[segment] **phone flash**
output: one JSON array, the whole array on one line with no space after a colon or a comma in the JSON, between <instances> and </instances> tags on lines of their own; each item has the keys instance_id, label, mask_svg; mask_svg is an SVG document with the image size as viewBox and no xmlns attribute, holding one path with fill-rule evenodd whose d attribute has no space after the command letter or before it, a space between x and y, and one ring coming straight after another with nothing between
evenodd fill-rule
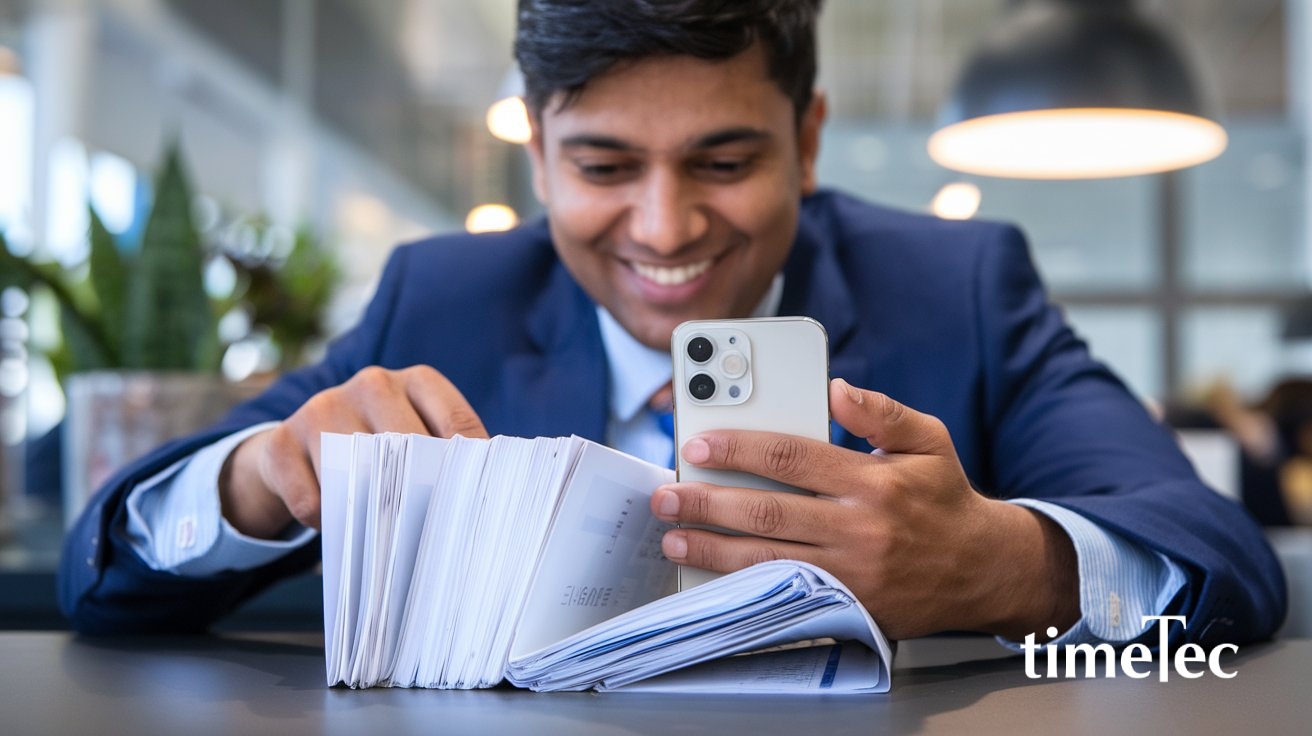
<instances>
[{"instance_id":1,"label":"phone flash","mask_svg":"<svg viewBox=\"0 0 1312 736\"><path fill-rule=\"evenodd\" d=\"M725 354L721 361L721 368L729 379L737 379L746 373L747 367L747 362L745 357L742 353L735 351L730 351Z\"/></svg>"}]
</instances>

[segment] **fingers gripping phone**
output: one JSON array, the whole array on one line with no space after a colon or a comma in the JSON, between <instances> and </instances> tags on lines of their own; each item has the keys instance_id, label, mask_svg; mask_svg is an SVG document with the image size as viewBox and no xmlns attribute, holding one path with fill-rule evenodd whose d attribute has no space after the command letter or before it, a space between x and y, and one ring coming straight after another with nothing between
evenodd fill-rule
<instances>
[{"instance_id":1,"label":"fingers gripping phone","mask_svg":"<svg viewBox=\"0 0 1312 736\"><path fill-rule=\"evenodd\" d=\"M730 487L751 488L811 495L807 491L745 472L699 468L686 463L678 451L687 440L702 432L720 429L746 429L790 434L829 442L830 422L828 395L828 351L826 330L816 321L805 316L749 319L689 321L676 327L672 340L676 467L678 480L703 482ZM679 572L679 590L684 590L716 578L719 573L681 565ZM736 533L717 528L718 533Z\"/></svg>"}]
</instances>

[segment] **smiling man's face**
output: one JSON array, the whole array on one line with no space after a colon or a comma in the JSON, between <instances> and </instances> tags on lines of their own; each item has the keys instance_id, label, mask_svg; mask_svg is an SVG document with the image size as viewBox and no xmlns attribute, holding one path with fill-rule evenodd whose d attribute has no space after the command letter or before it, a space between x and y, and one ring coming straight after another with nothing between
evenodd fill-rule
<instances>
[{"instance_id":1,"label":"smiling man's face","mask_svg":"<svg viewBox=\"0 0 1312 736\"><path fill-rule=\"evenodd\" d=\"M640 341L653 348L668 349L673 328L685 320L745 317L754 309L785 260L795 237L801 196L814 189L814 164L825 105L818 95L798 125L792 102L767 74L764 52L758 45L726 61L706 61L687 56L655 57L621 65L589 82L577 99L561 111L555 98L543 110L530 145L536 191L546 206L553 242L563 262L586 291Z\"/></svg>"}]
</instances>

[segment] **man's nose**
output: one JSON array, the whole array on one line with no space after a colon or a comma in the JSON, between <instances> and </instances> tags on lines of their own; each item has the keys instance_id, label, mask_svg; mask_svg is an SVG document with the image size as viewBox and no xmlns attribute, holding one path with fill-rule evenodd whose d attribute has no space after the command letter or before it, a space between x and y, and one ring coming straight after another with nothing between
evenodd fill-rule
<instances>
[{"instance_id":1,"label":"man's nose","mask_svg":"<svg viewBox=\"0 0 1312 736\"><path fill-rule=\"evenodd\" d=\"M648 175L637 190L630 215L630 236L635 243L642 245L662 255L673 255L685 246L702 238L709 227L707 215L702 209L694 187L681 182L676 173L657 169Z\"/></svg>"}]
</instances>

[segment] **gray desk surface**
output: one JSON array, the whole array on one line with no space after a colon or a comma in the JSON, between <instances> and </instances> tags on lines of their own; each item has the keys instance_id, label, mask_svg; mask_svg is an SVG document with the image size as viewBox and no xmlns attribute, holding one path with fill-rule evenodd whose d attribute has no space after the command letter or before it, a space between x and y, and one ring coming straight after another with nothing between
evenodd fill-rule
<instances>
[{"instance_id":1,"label":"gray desk surface","mask_svg":"<svg viewBox=\"0 0 1312 736\"><path fill-rule=\"evenodd\" d=\"M892 693L880 696L794 696L788 697L559 694L543 695L505 688L472 692L383 689L356 691L324 688L322 639L319 635L289 634L176 639L78 639L66 633L0 633L0 733L16 736L40 733L146 734L159 733L500 734L731 734L962 733L1312 733L1312 640L1289 640L1246 646L1224 662L1237 678L1169 679L1028 680L1021 661L984 638L946 638L904 642L897 658Z\"/></svg>"}]
</instances>

